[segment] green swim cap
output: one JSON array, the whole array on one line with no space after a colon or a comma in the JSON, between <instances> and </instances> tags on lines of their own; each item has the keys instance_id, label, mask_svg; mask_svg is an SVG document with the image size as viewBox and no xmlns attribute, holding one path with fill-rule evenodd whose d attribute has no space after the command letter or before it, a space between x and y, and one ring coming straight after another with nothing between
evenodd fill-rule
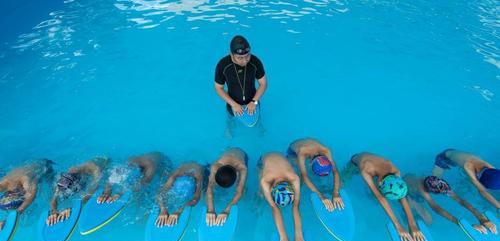
<instances>
[{"instance_id":1,"label":"green swim cap","mask_svg":"<svg viewBox=\"0 0 500 241\"><path fill-rule=\"evenodd\" d=\"M408 190L407 184L403 181L403 179L393 174L390 174L383 178L382 182L379 185L379 190L384 196L386 198L390 200L399 200L405 197L406 197Z\"/></svg>"}]
</instances>

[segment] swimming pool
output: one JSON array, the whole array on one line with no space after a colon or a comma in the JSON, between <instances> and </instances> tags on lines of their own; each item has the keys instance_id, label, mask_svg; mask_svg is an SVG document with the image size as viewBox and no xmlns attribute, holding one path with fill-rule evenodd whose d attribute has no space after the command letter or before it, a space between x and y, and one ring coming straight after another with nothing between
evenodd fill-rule
<instances>
[{"instance_id":1,"label":"swimming pool","mask_svg":"<svg viewBox=\"0 0 500 241\"><path fill-rule=\"evenodd\" d=\"M192 159L202 163L214 161L227 146L239 146L250 154L250 173L247 190L242 200L236 240L265 240L274 227L268 207L257 195L257 175L255 164L261 154L270 151L285 151L289 143L298 138L309 136L317 138L332 148L337 162L343 166L352 154L362 151L378 153L394 161L403 172L425 173L431 170L433 157L444 148L452 147L472 151L499 166L500 105L496 95L500 88L498 33L498 2L492 0L447 2L422 0L412 1L373 0L353 1L222 1L70 0L52 1L43 5L34 1L9 1L5 1L0 20L2 33L0 51L0 165L5 170L17 163L28 159L46 157L57 161L58 171L97 155L107 155L116 160L125 160L128 156L156 150L164 152L176 163ZM234 34L246 35L252 45L252 50L264 63L270 87L262 100L263 123L267 132L262 136L251 129L238 129L233 139L224 139L225 107L213 89L214 68L218 60L228 53L228 43ZM388 219L358 177L346 184L357 211L358 227L355 240L388 240L384 224ZM145 220L130 222L130 218L122 218L90 236L73 235L72 240L142 240ZM459 228L434 215L436 222L431 230L437 240L467 240ZM35 228L29 215L24 215L14 241L33 240ZM304 201L302 208L303 217L321 240L330 240ZM42 194L28 212L37 217L46 204L47 197ZM486 206L475 194L464 192L465 197L481 207ZM185 240L196 240L195 226L191 224ZM128 209L123 216L132 215Z\"/></svg>"}]
</instances>

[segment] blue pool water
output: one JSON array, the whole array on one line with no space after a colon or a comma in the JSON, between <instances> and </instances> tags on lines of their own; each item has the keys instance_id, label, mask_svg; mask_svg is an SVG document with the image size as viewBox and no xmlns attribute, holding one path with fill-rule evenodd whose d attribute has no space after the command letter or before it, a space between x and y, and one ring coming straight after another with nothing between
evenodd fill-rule
<instances>
[{"instance_id":1,"label":"blue pool water","mask_svg":"<svg viewBox=\"0 0 500 241\"><path fill-rule=\"evenodd\" d=\"M474 152L496 165L500 166L500 103L497 96L500 91L499 4L494 0L462 1L396 0L219 1L197 0L188 1L146 0L99 0L19 1L7 0L0 4L0 162L3 172L29 159L47 157L56 161L59 171L98 155L107 155L119 162L130 156L151 151L162 151L177 164L189 160L205 163L214 161L227 146L238 146L248 151L250 159L250 175L246 192L240 204L240 217L235 241L267 240L274 227L270 211L258 194L256 162L261 154L270 151L285 151L289 143L298 138L310 136L319 139L332 148L336 160L342 167L354 153L365 151L378 153L394 161L404 173L430 173L434 156L445 148L452 147ZM229 41L237 33L249 38L253 52L263 61L270 87L263 98L262 120L266 131L263 136L253 129L237 129L233 139L224 138L226 108L213 89L215 64L227 53ZM355 177L345 185L356 208L357 230L355 240L389 240L384 224L388 219L359 178ZM72 240L142 241L146 218L137 216L132 205L120 218L103 229L89 236L74 235ZM14 241L35 240L35 221L47 204L49 192L45 189L22 220ZM436 240L467 240L459 228L434 214L435 222L431 228ZM323 230L310 208L310 204L305 197L301 209L305 225L320 240L332 240ZM451 172L452 184L464 186L458 192L484 211L487 206L468 185L460 182L460 174ZM185 240L196 240L196 227L200 215L194 215ZM199 204L194 214L202 210Z\"/></svg>"}]
</instances>

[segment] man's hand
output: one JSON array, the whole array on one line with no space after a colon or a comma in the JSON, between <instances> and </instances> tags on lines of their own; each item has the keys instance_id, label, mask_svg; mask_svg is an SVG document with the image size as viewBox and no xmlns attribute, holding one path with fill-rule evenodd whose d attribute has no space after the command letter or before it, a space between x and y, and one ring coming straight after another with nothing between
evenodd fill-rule
<instances>
[{"instance_id":1,"label":"man's hand","mask_svg":"<svg viewBox=\"0 0 500 241\"><path fill-rule=\"evenodd\" d=\"M227 219L228 213L223 212L221 213L217 216L216 225L217 226L223 226L225 223Z\"/></svg>"},{"instance_id":2,"label":"man's hand","mask_svg":"<svg viewBox=\"0 0 500 241\"><path fill-rule=\"evenodd\" d=\"M207 212L206 215L206 224L209 226L214 226L216 221L216 216L215 212Z\"/></svg>"},{"instance_id":3,"label":"man's hand","mask_svg":"<svg viewBox=\"0 0 500 241\"><path fill-rule=\"evenodd\" d=\"M237 116L242 116L244 112L244 111L241 105L240 105L236 103L236 104L231 106L234 114L239 115Z\"/></svg>"},{"instance_id":4,"label":"man's hand","mask_svg":"<svg viewBox=\"0 0 500 241\"><path fill-rule=\"evenodd\" d=\"M321 196L321 200L323 204L324 204L326 209L330 212L332 212L334 209L334 205L331 200L323 196Z\"/></svg>"},{"instance_id":5,"label":"man's hand","mask_svg":"<svg viewBox=\"0 0 500 241\"><path fill-rule=\"evenodd\" d=\"M253 115L255 112L257 106L253 101L251 102L247 105L249 115Z\"/></svg>"},{"instance_id":6,"label":"man's hand","mask_svg":"<svg viewBox=\"0 0 500 241\"><path fill-rule=\"evenodd\" d=\"M333 197L332 201L333 203L334 209L337 209L342 210L346 207L345 206L341 197Z\"/></svg>"}]
</instances>

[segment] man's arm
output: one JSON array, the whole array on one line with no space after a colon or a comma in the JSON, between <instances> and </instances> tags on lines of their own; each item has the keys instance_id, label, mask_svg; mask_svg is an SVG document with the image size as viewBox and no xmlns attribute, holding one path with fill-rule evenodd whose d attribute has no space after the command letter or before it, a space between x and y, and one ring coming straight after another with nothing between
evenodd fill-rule
<instances>
[{"instance_id":1,"label":"man's arm","mask_svg":"<svg viewBox=\"0 0 500 241\"><path fill-rule=\"evenodd\" d=\"M481 224L488 221L488 219L483 215L469 203L465 200L461 198L453 192L450 195L450 197L456 201L462 206L469 210L478 220Z\"/></svg>"},{"instance_id":2,"label":"man's arm","mask_svg":"<svg viewBox=\"0 0 500 241\"><path fill-rule=\"evenodd\" d=\"M275 224L277 229L280 236L280 240L288 240L284 225L283 217L282 216L280 210L276 205L272 199L271 194L271 183L264 180L260 181L261 188L263 192L265 198L272 210L272 213Z\"/></svg>"},{"instance_id":3,"label":"man's arm","mask_svg":"<svg viewBox=\"0 0 500 241\"><path fill-rule=\"evenodd\" d=\"M234 101L224 89L224 85L218 84L220 83L215 83L215 88L216 92L225 102L231 106L235 106L239 105L238 103Z\"/></svg>"},{"instance_id":4,"label":"man's arm","mask_svg":"<svg viewBox=\"0 0 500 241\"><path fill-rule=\"evenodd\" d=\"M476 187L481 195L489 202L494 205L496 209L500 209L500 204L486 189L478 180L473 170L469 169L470 168L465 168L465 170L470 179L474 186L476 186Z\"/></svg>"},{"instance_id":5,"label":"man's arm","mask_svg":"<svg viewBox=\"0 0 500 241\"><path fill-rule=\"evenodd\" d=\"M454 216L450 213L437 204L427 192L421 192L422 195L432 209L437 213L443 217L458 225L459 224L459 220Z\"/></svg>"},{"instance_id":6,"label":"man's arm","mask_svg":"<svg viewBox=\"0 0 500 241\"><path fill-rule=\"evenodd\" d=\"M332 165L333 181L334 188L333 191L332 197L340 197L339 193L340 185L340 175L339 175L337 167L333 158L333 156L331 152L328 148L324 147L323 146L323 151L324 153L330 161Z\"/></svg>"},{"instance_id":7,"label":"man's arm","mask_svg":"<svg viewBox=\"0 0 500 241\"><path fill-rule=\"evenodd\" d=\"M253 100L258 101L259 101L264 94L267 88L267 79L265 75L262 78L258 79L258 82L259 86L253 99Z\"/></svg>"},{"instance_id":8,"label":"man's arm","mask_svg":"<svg viewBox=\"0 0 500 241\"><path fill-rule=\"evenodd\" d=\"M400 228L402 227L395 215L389 204L385 198L379 191L378 189L373 182L372 177L368 174L363 172L362 174L363 178L371 190L372 192L383 208L388 215L391 220L396 227L396 228Z\"/></svg>"},{"instance_id":9,"label":"man's arm","mask_svg":"<svg viewBox=\"0 0 500 241\"><path fill-rule=\"evenodd\" d=\"M206 196L207 208L208 208L207 212L211 213L215 212L214 208L213 197L213 187L215 179L215 174L218 168L215 167L216 163L211 166L210 176L209 174L209 179L207 187Z\"/></svg>"},{"instance_id":10,"label":"man's arm","mask_svg":"<svg viewBox=\"0 0 500 241\"><path fill-rule=\"evenodd\" d=\"M299 151L297 160L301 175L303 182L310 188L312 192L316 193L322 200L326 199L326 198L317 188L308 177L307 170L305 164L306 157L303 153L302 155Z\"/></svg>"},{"instance_id":11,"label":"man's arm","mask_svg":"<svg viewBox=\"0 0 500 241\"><path fill-rule=\"evenodd\" d=\"M37 190L37 183L32 182L30 183L27 179L26 182L23 183L23 187L25 191L26 189L25 199L23 203L18 207L17 211L20 213L21 213L30 205L31 205L36 196Z\"/></svg>"},{"instance_id":12,"label":"man's arm","mask_svg":"<svg viewBox=\"0 0 500 241\"><path fill-rule=\"evenodd\" d=\"M230 210L232 205L236 205L241 198L243 194L247 176L247 168L245 167L239 169L240 174L240 178L236 192L232 200L226 207L224 211L228 214Z\"/></svg>"},{"instance_id":13,"label":"man's arm","mask_svg":"<svg viewBox=\"0 0 500 241\"><path fill-rule=\"evenodd\" d=\"M301 195L300 188L300 180L297 176L292 182L292 186L294 190L295 193L293 207L293 215L294 219L295 237L299 237L299 240L303 240L302 226L302 222L300 212L300 199Z\"/></svg>"}]
</instances>

